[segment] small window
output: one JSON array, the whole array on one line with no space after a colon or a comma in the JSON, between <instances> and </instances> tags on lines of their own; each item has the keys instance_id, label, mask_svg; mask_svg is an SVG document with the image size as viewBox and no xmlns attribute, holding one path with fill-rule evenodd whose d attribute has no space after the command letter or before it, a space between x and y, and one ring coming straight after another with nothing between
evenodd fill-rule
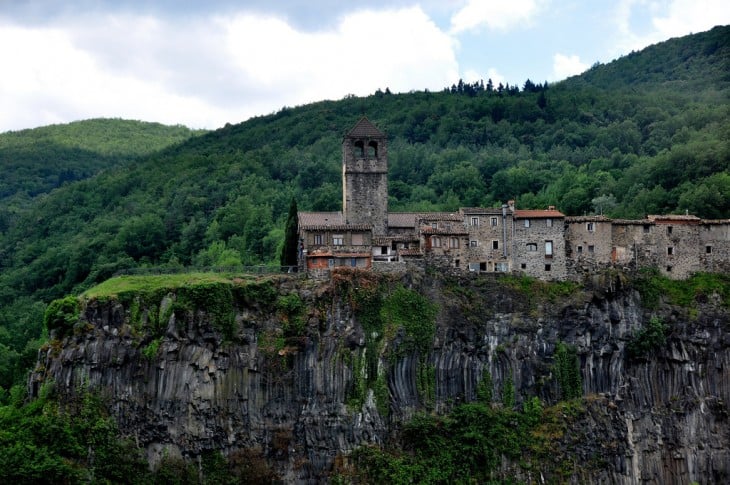
<instances>
[{"instance_id":1,"label":"small window","mask_svg":"<svg viewBox=\"0 0 730 485\"><path fill-rule=\"evenodd\" d=\"M530 221L529 219L525 219L524 222L524 227L529 228L530 226Z\"/></svg>"},{"instance_id":2,"label":"small window","mask_svg":"<svg viewBox=\"0 0 730 485\"><path fill-rule=\"evenodd\" d=\"M668 226L667 229L667 235L671 235L673 230L673 227L672 226Z\"/></svg>"},{"instance_id":3,"label":"small window","mask_svg":"<svg viewBox=\"0 0 730 485\"><path fill-rule=\"evenodd\" d=\"M321 234L315 234L314 237L314 245L322 245L323 243L323 235Z\"/></svg>"},{"instance_id":4,"label":"small window","mask_svg":"<svg viewBox=\"0 0 730 485\"><path fill-rule=\"evenodd\" d=\"M537 251L537 244L535 243L528 243L527 246L527 251Z\"/></svg>"},{"instance_id":5,"label":"small window","mask_svg":"<svg viewBox=\"0 0 730 485\"><path fill-rule=\"evenodd\" d=\"M351 258L351 267L357 267L357 258Z\"/></svg>"},{"instance_id":6,"label":"small window","mask_svg":"<svg viewBox=\"0 0 730 485\"><path fill-rule=\"evenodd\" d=\"M477 217L471 217L471 225L474 226L479 226L479 218Z\"/></svg>"},{"instance_id":7,"label":"small window","mask_svg":"<svg viewBox=\"0 0 730 485\"><path fill-rule=\"evenodd\" d=\"M336 246L340 246L344 244L344 240L343 235L333 235L332 238L333 243L332 244Z\"/></svg>"},{"instance_id":8,"label":"small window","mask_svg":"<svg viewBox=\"0 0 730 485\"><path fill-rule=\"evenodd\" d=\"M672 255L674 254L673 247L669 246L671 247L667 247L667 253L668 255Z\"/></svg>"},{"instance_id":9,"label":"small window","mask_svg":"<svg viewBox=\"0 0 730 485\"><path fill-rule=\"evenodd\" d=\"M545 268L544 266L546 272L552 271L551 270L551 264L545 264Z\"/></svg>"},{"instance_id":10,"label":"small window","mask_svg":"<svg viewBox=\"0 0 730 485\"><path fill-rule=\"evenodd\" d=\"M499 241L497 240L493 240L492 243L492 249L495 250L499 249Z\"/></svg>"},{"instance_id":11,"label":"small window","mask_svg":"<svg viewBox=\"0 0 730 485\"><path fill-rule=\"evenodd\" d=\"M363 245L363 234L352 234L352 245Z\"/></svg>"},{"instance_id":12,"label":"small window","mask_svg":"<svg viewBox=\"0 0 730 485\"><path fill-rule=\"evenodd\" d=\"M432 236L431 239L432 247L441 247L441 241L440 237Z\"/></svg>"},{"instance_id":13,"label":"small window","mask_svg":"<svg viewBox=\"0 0 730 485\"><path fill-rule=\"evenodd\" d=\"M498 262L496 263L495 264L495 272L504 272L504 273L508 272L509 268L509 266L507 262Z\"/></svg>"},{"instance_id":14,"label":"small window","mask_svg":"<svg viewBox=\"0 0 730 485\"><path fill-rule=\"evenodd\" d=\"M480 272L486 272L487 270L487 263L485 262L480 262L479 264L479 268Z\"/></svg>"},{"instance_id":15,"label":"small window","mask_svg":"<svg viewBox=\"0 0 730 485\"><path fill-rule=\"evenodd\" d=\"M588 245L588 253L594 253L594 245Z\"/></svg>"},{"instance_id":16,"label":"small window","mask_svg":"<svg viewBox=\"0 0 730 485\"><path fill-rule=\"evenodd\" d=\"M478 245L478 244L477 240L470 240L469 244L471 248L472 247L477 247Z\"/></svg>"},{"instance_id":17,"label":"small window","mask_svg":"<svg viewBox=\"0 0 730 485\"><path fill-rule=\"evenodd\" d=\"M711 254L712 252L712 246L708 245L705 248L706 255L707 254Z\"/></svg>"},{"instance_id":18,"label":"small window","mask_svg":"<svg viewBox=\"0 0 730 485\"><path fill-rule=\"evenodd\" d=\"M520 266L521 269L526 269L526 265L527 267L526 263L521 263Z\"/></svg>"},{"instance_id":19,"label":"small window","mask_svg":"<svg viewBox=\"0 0 730 485\"><path fill-rule=\"evenodd\" d=\"M577 252L580 254L582 254L583 250L583 246L582 245L578 245L580 246L577 246Z\"/></svg>"},{"instance_id":20,"label":"small window","mask_svg":"<svg viewBox=\"0 0 730 485\"><path fill-rule=\"evenodd\" d=\"M461 260L457 259L455 261L455 267L458 268L460 267L460 261Z\"/></svg>"},{"instance_id":21,"label":"small window","mask_svg":"<svg viewBox=\"0 0 730 485\"><path fill-rule=\"evenodd\" d=\"M594 223L592 222L590 222L586 224L586 228L588 232L594 232L595 228Z\"/></svg>"},{"instance_id":22,"label":"small window","mask_svg":"<svg viewBox=\"0 0 730 485\"><path fill-rule=\"evenodd\" d=\"M451 237L453 238L449 238L449 247L454 249L459 248L459 239L457 238Z\"/></svg>"},{"instance_id":23,"label":"small window","mask_svg":"<svg viewBox=\"0 0 730 485\"><path fill-rule=\"evenodd\" d=\"M435 222L431 224L433 230L434 228L434 230L438 229L438 223Z\"/></svg>"},{"instance_id":24,"label":"small window","mask_svg":"<svg viewBox=\"0 0 730 485\"><path fill-rule=\"evenodd\" d=\"M476 262L477 263L468 263L468 267L470 272L478 272L480 263Z\"/></svg>"},{"instance_id":25,"label":"small window","mask_svg":"<svg viewBox=\"0 0 730 485\"><path fill-rule=\"evenodd\" d=\"M546 218L546 225L547 227L551 227L553 226L553 222L552 218L548 218L547 220Z\"/></svg>"},{"instance_id":26,"label":"small window","mask_svg":"<svg viewBox=\"0 0 730 485\"><path fill-rule=\"evenodd\" d=\"M646 224L644 224L643 227L643 232L647 234L650 233L650 225Z\"/></svg>"},{"instance_id":27,"label":"small window","mask_svg":"<svg viewBox=\"0 0 730 485\"><path fill-rule=\"evenodd\" d=\"M666 269L667 272L672 272L672 266L667 266Z\"/></svg>"},{"instance_id":28,"label":"small window","mask_svg":"<svg viewBox=\"0 0 730 485\"><path fill-rule=\"evenodd\" d=\"M545 255L548 257L552 257L553 253L553 242L551 241L545 241Z\"/></svg>"},{"instance_id":29,"label":"small window","mask_svg":"<svg viewBox=\"0 0 730 485\"><path fill-rule=\"evenodd\" d=\"M452 225L449 223L446 224L446 229L447 231L451 231L452 229Z\"/></svg>"},{"instance_id":30,"label":"small window","mask_svg":"<svg viewBox=\"0 0 730 485\"><path fill-rule=\"evenodd\" d=\"M491 226L495 227L496 226L498 225L498 218L496 217L491 217Z\"/></svg>"},{"instance_id":31,"label":"small window","mask_svg":"<svg viewBox=\"0 0 730 485\"><path fill-rule=\"evenodd\" d=\"M381 255L387 255L388 253L388 246L381 246Z\"/></svg>"}]
</instances>

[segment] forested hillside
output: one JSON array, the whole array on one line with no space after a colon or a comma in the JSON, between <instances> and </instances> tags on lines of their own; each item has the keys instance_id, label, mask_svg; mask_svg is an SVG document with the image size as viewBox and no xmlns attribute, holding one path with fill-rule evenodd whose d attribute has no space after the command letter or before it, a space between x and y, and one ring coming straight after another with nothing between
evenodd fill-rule
<instances>
[{"instance_id":1,"label":"forested hillside","mask_svg":"<svg viewBox=\"0 0 730 485\"><path fill-rule=\"evenodd\" d=\"M539 208L554 204L568 216L599 212L618 217L643 217L646 213L689 212L707 218L730 218L730 27L719 27L707 32L665 42L554 85L525 81L519 86L456 82L442 91L392 94L386 89L364 98L353 97L292 108L217 130L127 163L116 163L140 154L153 143L139 141L139 145L115 144L119 135L105 143L98 131L96 141L84 141L81 129L70 144L32 143L35 130L5 135L0 144L12 153L11 137L19 147L40 146L35 159L31 150L8 180L4 171L2 183L8 195L23 190L30 196L64 185L0 223L0 386L7 387L21 378L41 331L40 317L48 300L85 289L122 269L141 266L276 264L289 203L295 197L301 210L339 210L341 202L340 142L343 134L364 114L389 136L390 210L451 210L461 206L490 206L515 197L520 208ZM46 164L57 164L55 172L45 173ZM84 178L111 164L116 167ZM191 134L181 128L180 140Z\"/></svg>"}]
</instances>

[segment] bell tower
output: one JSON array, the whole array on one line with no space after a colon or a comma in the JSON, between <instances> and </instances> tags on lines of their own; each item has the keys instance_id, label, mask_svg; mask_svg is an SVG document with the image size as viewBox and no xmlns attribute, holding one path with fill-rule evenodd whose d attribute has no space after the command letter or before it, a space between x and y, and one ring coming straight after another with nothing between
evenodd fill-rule
<instances>
[{"instance_id":1,"label":"bell tower","mask_svg":"<svg viewBox=\"0 0 730 485\"><path fill-rule=\"evenodd\" d=\"M386 136L373 125L367 118L363 117L358 122L344 137L342 145L343 169L343 216L346 224L370 224L374 235L386 235L388 228L388 178L387 145Z\"/></svg>"}]
</instances>

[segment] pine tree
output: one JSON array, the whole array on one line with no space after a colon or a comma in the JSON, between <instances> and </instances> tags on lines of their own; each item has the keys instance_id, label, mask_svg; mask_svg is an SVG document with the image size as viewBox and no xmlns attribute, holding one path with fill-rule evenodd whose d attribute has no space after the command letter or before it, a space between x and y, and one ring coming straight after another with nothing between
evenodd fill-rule
<instances>
[{"instance_id":1,"label":"pine tree","mask_svg":"<svg viewBox=\"0 0 730 485\"><path fill-rule=\"evenodd\" d=\"M284 243L280 257L280 262L281 266L296 266L298 262L298 212L296 200L292 198L285 229L285 236Z\"/></svg>"}]
</instances>

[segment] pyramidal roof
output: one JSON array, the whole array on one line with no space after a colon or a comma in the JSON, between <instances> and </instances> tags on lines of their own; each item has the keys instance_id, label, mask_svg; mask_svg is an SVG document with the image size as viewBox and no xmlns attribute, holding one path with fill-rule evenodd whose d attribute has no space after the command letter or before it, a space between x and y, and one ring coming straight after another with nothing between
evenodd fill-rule
<instances>
[{"instance_id":1,"label":"pyramidal roof","mask_svg":"<svg viewBox=\"0 0 730 485\"><path fill-rule=\"evenodd\" d=\"M372 124L366 117L362 117L352 129L347 133L346 137L362 137L367 138L384 137L385 135Z\"/></svg>"}]
</instances>

